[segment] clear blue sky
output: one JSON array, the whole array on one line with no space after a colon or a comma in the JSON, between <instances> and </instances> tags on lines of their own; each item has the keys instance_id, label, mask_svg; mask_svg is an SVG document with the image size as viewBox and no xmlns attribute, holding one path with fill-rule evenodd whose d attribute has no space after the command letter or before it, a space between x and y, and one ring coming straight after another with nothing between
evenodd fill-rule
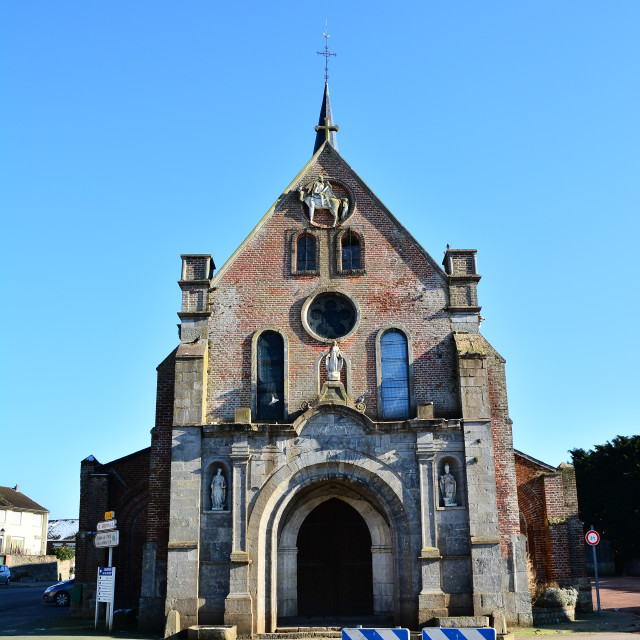
<instances>
[{"instance_id":1,"label":"clear blue sky","mask_svg":"<svg viewBox=\"0 0 640 640\"><path fill-rule=\"evenodd\" d=\"M234 3L208 1L4 1L0 2L0 166L2 327L0 485L15 485L51 511L51 517L77 517L80 460L93 453L103 463L148 446L154 420L155 368L177 343L180 253L209 252L220 267L311 156L323 85L323 31L328 18L331 49L330 88L341 154L438 262L448 242L453 248L477 248L484 333L505 359L515 447L555 465L569 458L568 450L638 433L639 326L640 94L640 3L540 0L533 2L322 2Z\"/></svg>"}]
</instances>

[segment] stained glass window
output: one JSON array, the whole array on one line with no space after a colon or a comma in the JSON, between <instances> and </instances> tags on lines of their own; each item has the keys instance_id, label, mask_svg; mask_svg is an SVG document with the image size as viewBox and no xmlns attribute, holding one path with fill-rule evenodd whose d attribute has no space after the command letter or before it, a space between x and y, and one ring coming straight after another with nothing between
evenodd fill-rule
<instances>
[{"instance_id":1,"label":"stained glass window","mask_svg":"<svg viewBox=\"0 0 640 640\"><path fill-rule=\"evenodd\" d=\"M407 418L409 414L409 378L407 340L404 334L396 330L385 332L380 341L381 359L381 374L382 416L386 419Z\"/></svg>"},{"instance_id":2,"label":"stained glass window","mask_svg":"<svg viewBox=\"0 0 640 640\"><path fill-rule=\"evenodd\" d=\"M324 294L315 298L309 307L307 314L307 320L310 327L316 334L326 339L336 339L346 335L354 328L356 321L356 311L354 306L348 298L335 294Z\"/></svg>"},{"instance_id":3,"label":"stained glass window","mask_svg":"<svg viewBox=\"0 0 640 640\"><path fill-rule=\"evenodd\" d=\"M265 420L282 421L284 417L284 345L282 336L273 331L265 331L258 337L257 352L257 416L259 420Z\"/></svg>"}]
</instances>

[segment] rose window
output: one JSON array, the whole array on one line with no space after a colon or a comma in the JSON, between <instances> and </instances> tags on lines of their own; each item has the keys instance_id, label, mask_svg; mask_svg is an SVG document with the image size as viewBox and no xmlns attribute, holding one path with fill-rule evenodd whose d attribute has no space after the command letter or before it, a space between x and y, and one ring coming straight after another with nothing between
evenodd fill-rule
<instances>
[{"instance_id":1,"label":"rose window","mask_svg":"<svg viewBox=\"0 0 640 640\"><path fill-rule=\"evenodd\" d=\"M348 297L333 293L326 293L318 296L312 301L307 310L306 319L311 331L326 340L338 339L350 333L356 325L357 317L355 306Z\"/></svg>"}]
</instances>

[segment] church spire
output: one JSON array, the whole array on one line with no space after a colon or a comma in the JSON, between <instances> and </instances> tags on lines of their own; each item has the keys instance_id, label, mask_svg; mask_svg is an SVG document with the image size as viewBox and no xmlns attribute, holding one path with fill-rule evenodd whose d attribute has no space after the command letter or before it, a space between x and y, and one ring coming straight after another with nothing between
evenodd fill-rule
<instances>
[{"instance_id":1,"label":"church spire","mask_svg":"<svg viewBox=\"0 0 640 640\"><path fill-rule=\"evenodd\" d=\"M336 132L340 129L335 124L334 126L329 94L328 82L325 82L324 94L318 124L315 128L317 133L313 153L315 154L326 140L336 150L338 149Z\"/></svg>"},{"instance_id":2,"label":"church spire","mask_svg":"<svg viewBox=\"0 0 640 640\"><path fill-rule=\"evenodd\" d=\"M336 133L339 128L334 125L329 95L328 80L328 62L330 56L336 56L337 54L329 51L328 44L329 32L327 23L323 35L325 38L325 45L324 50L316 53L325 57L325 83L323 99L318 124L315 128L317 133L313 153L314 155L326 140L336 151L338 149Z\"/></svg>"}]
</instances>

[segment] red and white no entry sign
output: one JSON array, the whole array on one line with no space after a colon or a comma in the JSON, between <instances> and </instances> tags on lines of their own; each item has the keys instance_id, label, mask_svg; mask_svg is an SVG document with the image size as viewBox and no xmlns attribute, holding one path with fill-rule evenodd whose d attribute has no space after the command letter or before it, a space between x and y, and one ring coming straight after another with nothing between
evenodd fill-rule
<instances>
[{"instance_id":1,"label":"red and white no entry sign","mask_svg":"<svg viewBox=\"0 0 640 640\"><path fill-rule=\"evenodd\" d=\"M600 540L600 536L595 530L591 530L586 533L585 538L587 543L592 546L598 545L598 544Z\"/></svg>"}]
</instances>

